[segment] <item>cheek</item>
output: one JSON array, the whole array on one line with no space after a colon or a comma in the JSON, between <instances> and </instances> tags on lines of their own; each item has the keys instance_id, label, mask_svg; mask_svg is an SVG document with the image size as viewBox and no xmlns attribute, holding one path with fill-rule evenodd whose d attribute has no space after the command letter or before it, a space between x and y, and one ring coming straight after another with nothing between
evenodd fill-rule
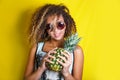
<instances>
[{"instance_id":1,"label":"cheek","mask_svg":"<svg viewBox=\"0 0 120 80\"><path fill-rule=\"evenodd\" d=\"M63 30L63 34L65 34L65 30Z\"/></svg>"},{"instance_id":2,"label":"cheek","mask_svg":"<svg viewBox=\"0 0 120 80\"><path fill-rule=\"evenodd\" d=\"M64 38L65 33L65 30L62 30L60 33L62 38L63 36Z\"/></svg>"},{"instance_id":3,"label":"cheek","mask_svg":"<svg viewBox=\"0 0 120 80\"><path fill-rule=\"evenodd\" d=\"M64 35L66 31L66 26L65 29L63 31Z\"/></svg>"},{"instance_id":4,"label":"cheek","mask_svg":"<svg viewBox=\"0 0 120 80\"><path fill-rule=\"evenodd\" d=\"M47 31L48 35L51 35L51 32Z\"/></svg>"},{"instance_id":5,"label":"cheek","mask_svg":"<svg viewBox=\"0 0 120 80\"><path fill-rule=\"evenodd\" d=\"M58 30L57 33L60 34L61 37L64 37L66 29L66 27L62 30ZM56 32L51 31L53 32L47 31L48 35L52 37L54 37L54 35Z\"/></svg>"},{"instance_id":6,"label":"cheek","mask_svg":"<svg viewBox=\"0 0 120 80\"><path fill-rule=\"evenodd\" d=\"M54 33L52 32L47 31L48 35L52 37Z\"/></svg>"}]
</instances>

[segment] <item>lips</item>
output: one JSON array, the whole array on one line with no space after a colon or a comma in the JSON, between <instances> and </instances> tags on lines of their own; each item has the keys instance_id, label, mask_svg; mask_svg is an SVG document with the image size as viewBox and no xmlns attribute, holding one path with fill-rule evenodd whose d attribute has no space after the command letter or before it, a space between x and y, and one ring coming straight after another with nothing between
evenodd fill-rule
<instances>
[{"instance_id":1,"label":"lips","mask_svg":"<svg viewBox=\"0 0 120 80\"><path fill-rule=\"evenodd\" d=\"M59 34L54 34L55 37L59 37L61 35Z\"/></svg>"},{"instance_id":2,"label":"lips","mask_svg":"<svg viewBox=\"0 0 120 80\"><path fill-rule=\"evenodd\" d=\"M55 37L59 37L59 33L58 35L55 35Z\"/></svg>"}]
</instances>

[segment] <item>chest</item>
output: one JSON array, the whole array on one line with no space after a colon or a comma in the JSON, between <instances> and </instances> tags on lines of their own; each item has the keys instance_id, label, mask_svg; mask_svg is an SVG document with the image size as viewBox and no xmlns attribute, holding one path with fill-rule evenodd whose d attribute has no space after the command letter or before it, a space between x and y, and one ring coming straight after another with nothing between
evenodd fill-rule
<instances>
[{"instance_id":1,"label":"chest","mask_svg":"<svg viewBox=\"0 0 120 80\"><path fill-rule=\"evenodd\" d=\"M48 53L50 51L56 48L63 48L63 45L58 45L60 46L55 45L57 46L51 44L45 43L44 43L41 50L44 52Z\"/></svg>"}]
</instances>

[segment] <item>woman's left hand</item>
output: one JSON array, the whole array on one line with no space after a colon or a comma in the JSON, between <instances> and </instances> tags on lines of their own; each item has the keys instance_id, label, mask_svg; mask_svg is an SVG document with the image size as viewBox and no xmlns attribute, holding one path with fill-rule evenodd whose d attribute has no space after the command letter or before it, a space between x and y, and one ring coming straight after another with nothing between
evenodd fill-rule
<instances>
[{"instance_id":1,"label":"woman's left hand","mask_svg":"<svg viewBox=\"0 0 120 80\"><path fill-rule=\"evenodd\" d=\"M58 57L62 59L61 61L58 60L58 61L63 66L63 68L61 72L63 74L63 76L67 76L69 74L69 68L72 63L72 55L71 55L72 53L70 53L68 51L65 51L61 53L64 55L65 57L61 56ZM64 62L62 60L64 60ZM66 53L67 53L67 54ZM65 58L66 57L66 58Z\"/></svg>"}]
</instances>

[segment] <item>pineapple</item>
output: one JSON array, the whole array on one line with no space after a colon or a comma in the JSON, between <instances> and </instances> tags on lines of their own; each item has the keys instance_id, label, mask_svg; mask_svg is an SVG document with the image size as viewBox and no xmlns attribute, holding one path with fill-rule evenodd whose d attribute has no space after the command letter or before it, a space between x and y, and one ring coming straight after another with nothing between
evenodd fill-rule
<instances>
[{"instance_id":1,"label":"pineapple","mask_svg":"<svg viewBox=\"0 0 120 80\"><path fill-rule=\"evenodd\" d=\"M46 61L46 65L50 71L51 70L52 70L57 72L62 70L63 66L56 61L58 60L62 60L60 61L64 62L60 57L59 59L58 55L65 57L63 54L60 54L66 50L71 53L72 53L75 48L76 44L80 41L80 38L78 38L78 34L76 33L74 34L73 34L69 37L67 38L64 44L64 48L58 48L56 49L56 53L55 54L51 54L52 56L56 56L55 57L54 59L49 59L54 63L47 63Z\"/></svg>"}]
</instances>

